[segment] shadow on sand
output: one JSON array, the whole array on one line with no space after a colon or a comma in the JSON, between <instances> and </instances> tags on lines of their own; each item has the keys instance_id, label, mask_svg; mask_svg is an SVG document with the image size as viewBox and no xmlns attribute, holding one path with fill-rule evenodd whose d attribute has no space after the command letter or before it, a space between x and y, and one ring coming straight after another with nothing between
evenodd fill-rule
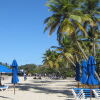
<instances>
[{"instance_id":1,"label":"shadow on sand","mask_svg":"<svg viewBox=\"0 0 100 100\"><path fill-rule=\"evenodd\" d=\"M0 96L0 98L6 99L5 100L7 99L12 100L14 99L8 97L2 96ZM0 100L1 100L2 99L0 99Z\"/></svg>"},{"instance_id":2,"label":"shadow on sand","mask_svg":"<svg viewBox=\"0 0 100 100\"><path fill-rule=\"evenodd\" d=\"M40 93L51 94L58 94L56 93L64 94L58 97L66 97L66 99L64 100L74 100L69 98L73 98L73 95L70 89L71 89L72 84L66 84L68 85L64 84L60 84L60 82L64 82L67 83L67 82L65 79L64 81L62 80L63 81L55 80L51 81L53 80L44 80L46 81L42 80L30 80L30 83L18 83L16 86L16 91L17 89L23 91L28 91L36 93ZM52 87L53 86L49 86L54 84L56 83L58 84ZM13 86L12 86L8 88L13 88ZM74 87L74 84L73 85Z\"/></svg>"},{"instance_id":3,"label":"shadow on sand","mask_svg":"<svg viewBox=\"0 0 100 100\"><path fill-rule=\"evenodd\" d=\"M26 91L30 91L31 88L31 92L39 93L52 94L57 94L58 93L63 94L63 97L67 96L65 97L70 98L72 98L73 97L72 92L68 89L60 89L56 87L57 88L51 87L44 87L48 84L43 85L44 84L36 84L36 81L35 84L29 84L31 83L27 84L29 83L23 84L21 84L21 83L16 86L16 88L20 89L18 90ZM34 91L34 89L36 90L38 91ZM47 83L49 84L51 83ZM66 100L68 100L67 98Z\"/></svg>"}]
</instances>

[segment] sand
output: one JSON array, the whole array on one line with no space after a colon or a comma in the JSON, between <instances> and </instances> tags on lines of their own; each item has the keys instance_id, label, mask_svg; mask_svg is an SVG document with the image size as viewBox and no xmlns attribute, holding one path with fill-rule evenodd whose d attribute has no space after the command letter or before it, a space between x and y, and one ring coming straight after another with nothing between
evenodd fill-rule
<instances>
[{"instance_id":1,"label":"sand","mask_svg":"<svg viewBox=\"0 0 100 100\"><path fill-rule=\"evenodd\" d=\"M18 84L16 85L16 89L15 94L14 96L14 91L13 84L11 84L11 77L5 76L3 81L2 79L2 84L5 84L9 86L8 90L0 91L0 100L74 100L73 97L73 96L70 89L74 87L76 83L74 80L75 79L69 78L65 80L53 80L45 78L39 79L33 79L33 77L28 77L26 81L25 82L23 77L19 77L19 81L20 80Z\"/></svg>"},{"instance_id":2,"label":"sand","mask_svg":"<svg viewBox=\"0 0 100 100\"><path fill-rule=\"evenodd\" d=\"M71 91L71 88L74 88L76 85L77 84L75 80L73 79L75 78L68 78L65 80L52 80L47 78L37 79L33 79L33 77L28 77L26 81L25 82L23 77L19 77L19 81L20 80L18 84L16 84L16 87L15 94L14 96L14 91L13 84L11 84L11 79L10 75L8 78L8 76L4 76L4 80L2 80L2 84L8 85L9 86L8 90L0 91L0 100L75 100ZM95 100L97 99L93 99L91 100ZM90 100L89 98L88 100Z\"/></svg>"}]
</instances>

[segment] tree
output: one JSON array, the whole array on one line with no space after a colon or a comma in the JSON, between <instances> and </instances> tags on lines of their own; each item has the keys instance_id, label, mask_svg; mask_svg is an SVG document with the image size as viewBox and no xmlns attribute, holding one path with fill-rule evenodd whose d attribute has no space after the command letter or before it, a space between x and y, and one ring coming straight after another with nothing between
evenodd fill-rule
<instances>
[{"instance_id":1,"label":"tree","mask_svg":"<svg viewBox=\"0 0 100 100\"><path fill-rule=\"evenodd\" d=\"M61 41L64 33L65 34L66 34L72 38L73 42L76 42L78 47L83 54L86 59L87 59L87 57L78 40L78 36L80 33L84 35L84 36L88 36L87 31L84 29L83 24L83 23L88 22L88 24L93 25L94 25L94 21L92 20L90 15L88 13L84 14L82 10L82 5L85 3L81 0L48 0L48 4L46 5L50 8L48 9L54 13L49 17L46 20L45 18L44 24L45 22L46 26L44 30L44 31L49 30L49 34L51 35L56 29L57 31L57 39L60 44Z\"/></svg>"},{"instance_id":2,"label":"tree","mask_svg":"<svg viewBox=\"0 0 100 100\"><path fill-rule=\"evenodd\" d=\"M57 39L60 45L63 38L64 33L65 34L70 37L73 42L75 44L74 46L73 44L74 50L76 45L78 48L86 59L88 58L87 55L89 56L88 52L89 54L89 51L91 56L93 51L94 56L95 54L96 49L100 49L97 42L99 41L100 41L100 35L99 37L100 32L99 28L100 16L99 18L100 10L100 1L98 0L48 0L47 6L49 7L49 10L53 12L51 16L46 19L45 19L44 23L46 24L44 31L49 30L49 34L51 35L52 33L56 31L57 35ZM87 46L88 44L88 48ZM76 56L78 56L77 54ZM98 41L97 40L98 38ZM87 42L84 42L85 41ZM76 44L75 43L76 41ZM92 48L94 49L91 49Z\"/></svg>"},{"instance_id":3,"label":"tree","mask_svg":"<svg viewBox=\"0 0 100 100\"><path fill-rule=\"evenodd\" d=\"M27 65L23 65L19 66L19 70L23 69L26 74L33 74L35 69L37 66L38 65L32 64L25 64Z\"/></svg>"},{"instance_id":4,"label":"tree","mask_svg":"<svg viewBox=\"0 0 100 100\"><path fill-rule=\"evenodd\" d=\"M87 0L89 1L83 0L48 0L48 4L46 5L50 8L48 9L54 13L43 22L46 24L45 31L49 29L49 34L51 35L56 29L57 31L57 38L59 43L60 43L63 37L63 34L67 34L71 39L72 37L73 44L74 42L78 43L76 44L86 59L88 58L85 52L80 43L81 41L82 43L82 38L86 38L85 37L90 39L91 41L90 40L89 48L90 46L89 50L91 50L91 42L92 41L94 41L95 38L93 38L91 39L91 36L93 36L93 34L97 34L98 32L98 20L99 20L96 15L97 14L99 14L100 7L98 6L99 0ZM95 43L93 42L93 46L92 47L94 47L94 52L95 50ZM92 29L93 28L91 33L90 31L91 27ZM94 29L95 33L93 31ZM80 38L81 36L81 40Z\"/></svg>"},{"instance_id":5,"label":"tree","mask_svg":"<svg viewBox=\"0 0 100 100\"><path fill-rule=\"evenodd\" d=\"M85 21L87 21L91 23L92 25L93 23L93 22L88 14L83 14L81 10L80 6L82 2L79 1L81 0L48 0L48 4L46 5L50 8L48 9L54 13L50 16L51 17L46 18L44 22L46 25L45 29L43 30L45 31L49 29L49 35L50 35L55 31L57 30L57 38L60 43L61 38L63 35L64 34L70 35L75 37L75 36L77 32L74 31L82 31L86 36L87 34L87 33L85 29L83 28L81 24Z\"/></svg>"},{"instance_id":6,"label":"tree","mask_svg":"<svg viewBox=\"0 0 100 100\"><path fill-rule=\"evenodd\" d=\"M45 52L43 59L43 64L46 65L47 65L52 68L53 67L58 68L59 67L59 63L61 59L60 60L59 55L60 54L56 53L57 52L49 49Z\"/></svg>"},{"instance_id":7,"label":"tree","mask_svg":"<svg viewBox=\"0 0 100 100\"><path fill-rule=\"evenodd\" d=\"M90 41L91 45L92 45L89 50L90 53L91 51L91 55L92 53L95 57L96 55L96 49L95 51L97 44L98 46L97 42L100 42L99 38L100 38L99 36L100 32L99 26L100 22L100 4L99 6L100 0L84 0L82 7L81 6L83 14L89 14L89 15L93 21L95 23L93 24L89 24L87 21L83 23L83 27L84 27L88 34L88 36L86 40L87 42L87 40Z\"/></svg>"}]
</instances>

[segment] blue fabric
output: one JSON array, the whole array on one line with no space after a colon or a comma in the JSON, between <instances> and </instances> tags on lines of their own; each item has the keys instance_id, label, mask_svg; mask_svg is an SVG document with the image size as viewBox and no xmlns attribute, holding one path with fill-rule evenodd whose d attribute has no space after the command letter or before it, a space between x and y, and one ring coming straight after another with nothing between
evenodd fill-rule
<instances>
[{"instance_id":1,"label":"blue fabric","mask_svg":"<svg viewBox=\"0 0 100 100\"><path fill-rule=\"evenodd\" d=\"M11 67L12 65L12 83L15 84L19 82L18 75L17 76L18 72L18 65L16 60L13 60Z\"/></svg>"},{"instance_id":2,"label":"blue fabric","mask_svg":"<svg viewBox=\"0 0 100 100\"><path fill-rule=\"evenodd\" d=\"M95 77L94 73L96 68L95 63L96 65L96 62L93 56L90 56L88 60L88 77L87 84L90 85L98 85L99 83L97 79Z\"/></svg>"},{"instance_id":3,"label":"blue fabric","mask_svg":"<svg viewBox=\"0 0 100 100\"><path fill-rule=\"evenodd\" d=\"M76 72L75 79L76 81L80 81L80 66L78 62L76 64Z\"/></svg>"},{"instance_id":4,"label":"blue fabric","mask_svg":"<svg viewBox=\"0 0 100 100\"><path fill-rule=\"evenodd\" d=\"M17 66L18 67L17 61L15 60L14 59L11 66Z\"/></svg>"},{"instance_id":5,"label":"blue fabric","mask_svg":"<svg viewBox=\"0 0 100 100\"><path fill-rule=\"evenodd\" d=\"M82 84L86 84L87 80L87 64L86 60L83 60L81 65L82 67L82 73L80 81Z\"/></svg>"},{"instance_id":6,"label":"blue fabric","mask_svg":"<svg viewBox=\"0 0 100 100\"><path fill-rule=\"evenodd\" d=\"M0 73L12 73L12 70L2 65L0 65Z\"/></svg>"}]
</instances>

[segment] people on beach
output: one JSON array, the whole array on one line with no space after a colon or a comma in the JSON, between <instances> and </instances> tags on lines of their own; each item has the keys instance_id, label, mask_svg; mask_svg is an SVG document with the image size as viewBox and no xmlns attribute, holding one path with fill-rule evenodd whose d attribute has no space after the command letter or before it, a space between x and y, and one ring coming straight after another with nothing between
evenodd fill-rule
<instances>
[{"instance_id":1,"label":"people on beach","mask_svg":"<svg viewBox=\"0 0 100 100\"><path fill-rule=\"evenodd\" d=\"M24 82L27 78L26 73L24 73Z\"/></svg>"}]
</instances>

